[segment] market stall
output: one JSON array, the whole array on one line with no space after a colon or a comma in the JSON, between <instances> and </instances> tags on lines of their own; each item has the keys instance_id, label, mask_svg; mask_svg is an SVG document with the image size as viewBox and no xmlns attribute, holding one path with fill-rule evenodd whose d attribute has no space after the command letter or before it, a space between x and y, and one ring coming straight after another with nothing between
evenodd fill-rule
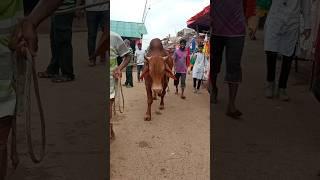
<instances>
[{"instance_id":1,"label":"market stall","mask_svg":"<svg viewBox=\"0 0 320 180\"><path fill-rule=\"evenodd\" d=\"M203 9L203 10L192 17L187 21L187 27L191 28L197 31L198 32L208 32L210 29L210 5L209 5Z\"/></svg>"}]
</instances>

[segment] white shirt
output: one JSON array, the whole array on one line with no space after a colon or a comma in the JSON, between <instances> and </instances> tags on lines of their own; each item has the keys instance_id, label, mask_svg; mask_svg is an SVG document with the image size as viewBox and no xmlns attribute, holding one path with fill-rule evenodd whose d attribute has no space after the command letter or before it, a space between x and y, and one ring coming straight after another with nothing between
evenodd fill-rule
<instances>
[{"instance_id":1,"label":"white shirt","mask_svg":"<svg viewBox=\"0 0 320 180\"><path fill-rule=\"evenodd\" d=\"M195 63L193 67L192 73L192 77L198 79L204 79L205 69L207 67L208 61L204 54L205 53L199 53L199 52L194 55L196 55L196 59Z\"/></svg>"},{"instance_id":2,"label":"white shirt","mask_svg":"<svg viewBox=\"0 0 320 180\"><path fill-rule=\"evenodd\" d=\"M109 10L109 4L108 3L98 6L87 8L86 7L86 11L105 11ZM88 5L97 3L102 2L107 0L85 0L85 4Z\"/></svg>"},{"instance_id":3,"label":"white shirt","mask_svg":"<svg viewBox=\"0 0 320 180\"><path fill-rule=\"evenodd\" d=\"M311 0L273 0L265 25L265 31L264 50L267 51L277 52L283 55L288 56L292 56L298 40L299 38L300 29L307 29L311 28ZM300 27L301 24L300 19L301 13L304 21L304 27Z\"/></svg>"},{"instance_id":4,"label":"white shirt","mask_svg":"<svg viewBox=\"0 0 320 180\"><path fill-rule=\"evenodd\" d=\"M145 51L141 49L142 50L136 49L135 54L136 59L137 57L136 62L137 60L137 65L144 65L144 59Z\"/></svg>"}]
</instances>

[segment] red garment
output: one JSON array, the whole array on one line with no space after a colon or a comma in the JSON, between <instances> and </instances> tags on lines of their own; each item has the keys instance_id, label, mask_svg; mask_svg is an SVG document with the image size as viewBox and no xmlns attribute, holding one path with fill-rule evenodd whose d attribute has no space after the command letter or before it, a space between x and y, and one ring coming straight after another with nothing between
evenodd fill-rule
<instances>
[{"instance_id":1,"label":"red garment","mask_svg":"<svg viewBox=\"0 0 320 180\"><path fill-rule=\"evenodd\" d=\"M247 20L250 16L251 17L256 15L256 0L243 0L244 13Z\"/></svg>"},{"instance_id":2,"label":"red garment","mask_svg":"<svg viewBox=\"0 0 320 180\"><path fill-rule=\"evenodd\" d=\"M188 46L187 51L187 53L186 64L188 68L190 64L190 49Z\"/></svg>"}]
</instances>

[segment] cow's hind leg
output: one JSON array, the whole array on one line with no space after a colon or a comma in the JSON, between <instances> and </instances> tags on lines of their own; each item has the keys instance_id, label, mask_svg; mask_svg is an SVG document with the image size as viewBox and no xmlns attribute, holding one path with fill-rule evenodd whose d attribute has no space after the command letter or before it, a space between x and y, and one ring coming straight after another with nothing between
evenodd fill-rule
<instances>
[{"instance_id":1,"label":"cow's hind leg","mask_svg":"<svg viewBox=\"0 0 320 180\"><path fill-rule=\"evenodd\" d=\"M151 90L151 88L147 88L147 98L148 104L147 111L144 118L145 121L151 121L151 106L153 102L153 94Z\"/></svg>"}]
</instances>

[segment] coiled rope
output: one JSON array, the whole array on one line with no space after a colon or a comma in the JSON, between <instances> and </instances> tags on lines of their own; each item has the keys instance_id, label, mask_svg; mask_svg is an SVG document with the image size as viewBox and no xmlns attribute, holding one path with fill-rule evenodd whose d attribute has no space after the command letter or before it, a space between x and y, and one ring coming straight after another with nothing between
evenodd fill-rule
<instances>
[{"instance_id":1,"label":"coiled rope","mask_svg":"<svg viewBox=\"0 0 320 180\"><path fill-rule=\"evenodd\" d=\"M19 76L24 77L22 85L21 86L21 82L17 84L16 88L17 90L17 100L22 100L24 109L23 116L25 120L25 130L28 149L28 153L31 159L35 163L40 163L44 159L45 155L46 147L46 143L45 118L40 96L39 85L36 72L35 61L34 56L33 58L27 49L27 55L26 59L17 59L16 54L13 54L13 58L15 63L16 63L17 69L22 67L23 69L17 72ZM33 79L33 85L34 90L40 117L41 131L41 147L39 157L37 157L34 148L32 141L31 128L31 85L32 81ZM16 168L19 162L18 154L16 147L16 140L17 128L16 117L14 120L12 131L12 146L11 153L12 151L11 157L14 168Z\"/></svg>"},{"instance_id":2,"label":"coiled rope","mask_svg":"<svg viewBox=\"0 0 320 180\"><path fill-rule=\"evenodd\" d=\"M118 112L123 113L124 111L124 106L125 106L124 102L124 98L122 86L121 81L121 76L117 82L116 84L115 82L114 88L116 89L115 100L113 105L114 115L116 115L116 111L120 111ZM119 105L116 105L117 104Z\"/></svg>"}]
</instances>

